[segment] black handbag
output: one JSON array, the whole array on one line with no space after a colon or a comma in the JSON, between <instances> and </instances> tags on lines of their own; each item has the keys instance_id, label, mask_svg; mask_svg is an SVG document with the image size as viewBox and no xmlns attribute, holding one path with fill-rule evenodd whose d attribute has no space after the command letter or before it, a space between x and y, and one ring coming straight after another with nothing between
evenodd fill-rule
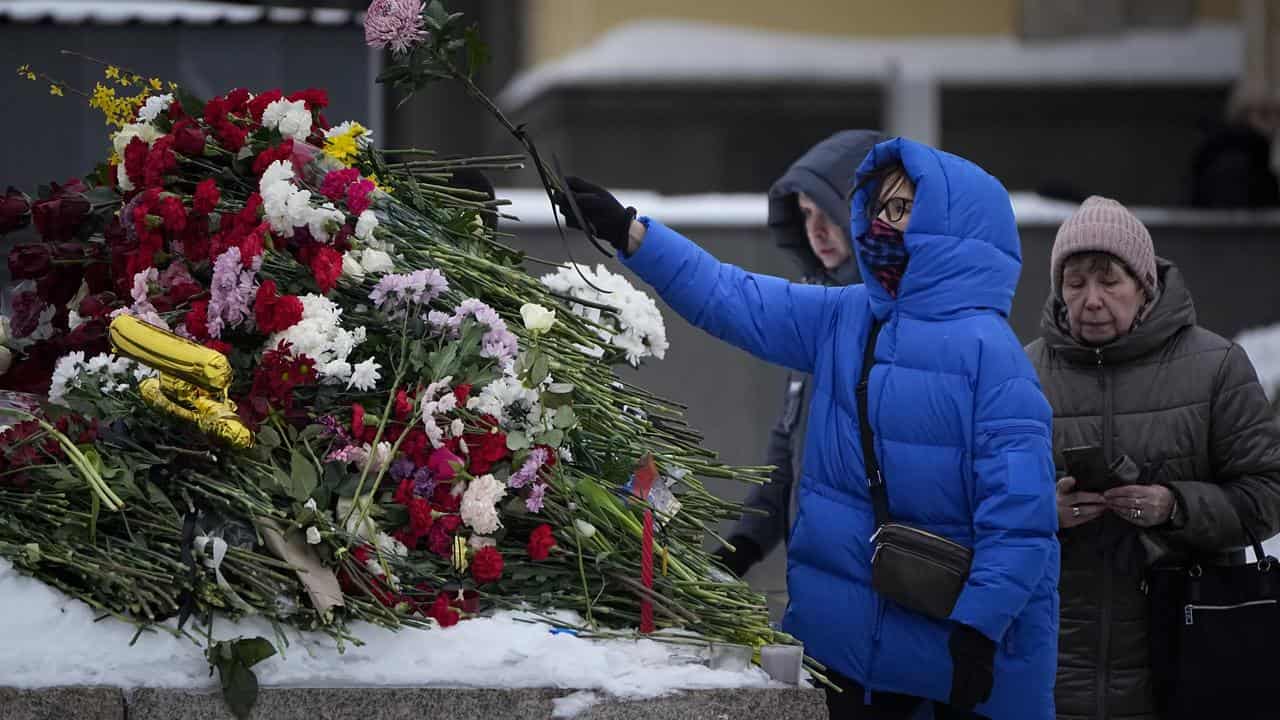
<instances>
[{"instance_id":1,"label":"black handbag","mask_svg":"<svg viewBox=\"0 0 1280 720\"><path fill-rule=\"evenodd\" d=\"M875 453L875 444L868 413L868 385L881 323L874 322L864 352L860 381L856 390L863 457L877 528L873 537L872 584L874 590L887 599L905 608L940 621L949 617L968 578L973 554L971 549L940 536L902 523L893 522L889 513L889 501L884 477Z\"/></svg>"},{"instance_id":2,"label":"black handbag","mask_svg":"<svg viewBox=\"0 0 1280 720\"><path fill-rule=\"evenodd\" d=\"M1273 659L1280 644L1280 562L1266 555L1260 543L1244 523L1245 515L1232 503L1255 553L1256 562L1232 565L1210 564L1195 558L1178 565L1158 566L1148 570L1146 584L1150 607L1149 630L1154 698L1161 717L1170 720L1229 716L1233 720L1272 719L1280 715L1274 695L1276 682Z\"/></svg>"}]
</instances>

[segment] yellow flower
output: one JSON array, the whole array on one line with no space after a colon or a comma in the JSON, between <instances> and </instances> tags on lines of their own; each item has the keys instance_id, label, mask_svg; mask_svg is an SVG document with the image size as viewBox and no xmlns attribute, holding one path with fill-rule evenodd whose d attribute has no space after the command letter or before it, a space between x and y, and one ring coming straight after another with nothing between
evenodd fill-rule
<instances>
[{"instance_id":1,"label":"yellow flower","mask_svg":"<svg viewBox=\"0 0 1280 720\"><path fill-rule=\"evenodd\" d=\"M336 160L344 165L350 165L358 154L359 150L354 137L349 132L326 139L324 151Z\"/></svg>"},{"instance_id":2,"label":"yellow flower","mask_svg":"<svg viewBox=\"0 0 1280 720\"><path fill-rule=\"evenodd\" d=\"M126 87L130 86L131 82L130 76L126 75L118 78L118 83L122 86Z\"/></svg>"},{"instance_id":3,"label":"yellow flower","mask_svg":"<svg viewBox=\"0 0 1280 720\"><path fill-rule=\"evenodd\" d=\"M162 81L158 78L152 78L149 83L152 89L158 91L162 89L163 85Z\"/></svg>"},{"instance_id":4,"label":"yellow flower","mask_svg":"<svg viewBox=\"0 0 1280 720\"><path fill-rule=\"evenodd\" d=\"M380 184L376 174L369 174L368 179L375 185L375 189L390 194L394 191L390 186L384 186Z\"/></svg>"},{"instance_id":5,"label":"yellow flower","mask_svg":"<svg viewBox=\"0 0 1280 720\"><path fill-rule=\"evenodd\" d=\"M26 75L26 79L33 81L37 79L37 77L35 73L31 72L27 72Z\"/></svg>"},{"instance_id":6,"label":"yellow flower","mask_svg":"<svg viewBox=\"0 0 1280 720\"><path fill-rule=\"evenodd\" d=\"M50 94L56 96L64 96L64 93L61 87L55 84L50 86Z\"/></svg>"},{"instance_id":7,"label":"yellow flower","mask_svg":"<svg viewBox=\"0 0 1280 720\"><path fill-rule=\"evenodd\" d=\"M105 71L105 76L109 79L116 79L120 78L120 71L118 67L114 66L108 66Z\"/></svg>"}]
</instances>

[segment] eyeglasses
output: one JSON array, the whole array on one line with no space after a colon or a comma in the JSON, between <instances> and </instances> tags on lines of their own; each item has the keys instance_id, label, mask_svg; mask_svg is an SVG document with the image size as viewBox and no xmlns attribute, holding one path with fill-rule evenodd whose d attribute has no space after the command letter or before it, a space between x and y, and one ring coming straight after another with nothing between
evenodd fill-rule
<instances>
[{"instance_id":1,"label":"eyeglasses","mask_svg":"<svg viewBox=\"0 0 1280 720\"><path fill-rule=\"evenodd\" d=\"M902 220L906 213L911 211L913 203L911 199L899 197L892 197L880 206L878 214L883 214L885 218L888 222L898 222Z\"/></svg>"}]
</instances>

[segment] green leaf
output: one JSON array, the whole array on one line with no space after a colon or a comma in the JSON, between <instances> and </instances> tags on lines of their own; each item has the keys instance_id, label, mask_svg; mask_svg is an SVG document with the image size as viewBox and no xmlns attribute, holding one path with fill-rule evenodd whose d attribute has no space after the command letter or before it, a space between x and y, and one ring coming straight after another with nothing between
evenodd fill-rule
<instances>
[{"instance_id":1,"label":"green leaf","mask_svg":"<svg viewBox=\"0 0 1280 720\"><path fill-rule=\"evenodd\" d=\"M545 354L535 351L535 356L532 362L529 375L526 384L528 387L535 388L539 385L546 379L550 372L549 365L549 360Z\"/></svg>"},{"instance_id":2,"label":"green leaf","mask_svg":"<svg viewBox=\"0 0 1280 720\"><path fill-rule=\"evenodd\" d=\"M479 26L474 24L465 31L466 54L468 74L473 75L480 68L490 62L490 54L488 46L480 39Z\"/></svg>"},{"instance_id":3,"label":"green leaf","mask_svg":"<svg viewBox=\"0 0 1280 720\"><path fill-rule=\"evenodd\" d=\"M407 508L398 504L390 506L383 506L385 513L383 525L389 528L403 526L409 522L409 514Z\"/></svg>"},{"instance_id":4,"label":"green leaf","mask_svg":"<svg viewBox=\"0 0 1280 720\"><path fill-rule=\"evenodd\" d=\"M290 496L298 501L305 501L311 494L319 483L315 467L309 458L299 449L295 447L291 456L290 472L292 481Z\"/></svg>"},{"instance_id":5,"label":"green leaf","mask_svg":"<svg viewBox=\"0 0 1280 720\"><path fill-rule=\"evenodd\" d=\"M256 676L250 669L240 663L227 663L226 670L220 665L219 670L223 696L229 710L237 718L241 720L247 720L256 702L259 688Z\"/></svg>"},{"instance_id":6,"label":"green leaf","mask_svg":"<svg viewBox=\"0 0 1280 720\"><path fill-rule=\"evenodd\" d=\"M276 486L276 490L281 493L292 497L292 479L288 473L278 466L272 465L272 480Z\"/></svg>"},{"instance_id":7,"label":"green leaf","mask_svg":"<svg viewBox=\"0 0 1280 720\"><path fill-rule=\"evenodd\" d=\"M547 445L551 447L558 447L564 442L564 431L560 429L553 429L539 435L536 440L538 444Z\"/></svg>"},{"instance_id":8,"label":"green leaf","mask_svg":"<svg viewBox=\"0 0 1280 720\"><path fill-rule=\"evenodd\" d=\"M507 434L507 448L513 452L515 452L526 449L530 447L530 443L526 434L520 431L516 431Z\"/></svg>"},{"instance_id":9,"label":"green leaf","mask_svg":"<svg viewBox=\"0 0 1280 720\"><path fill-rule=\"evenodd\" d=\"M264 426L258 430L255 436L256 441L255 444L268 449L273 449L279 447L281 443L281 439L277 431L269 426Z\"/></svg>"},{"instance_id":10,"label":"green leaf","mask_svg":"<svg viewBox=\"0 0 1280 720\"><path fill-rule=\"evenodd\" d=\"M564 406L557 409L553 418L553 426L558 429L567 430L574 426L578 420L575 412L571 406Z\"/></svg>"},{"instance_id":11,"label":"green leaf","mask_svg":"<svg viewBox=\"0 0 1280 720\"><path fill-rule=\"evenodd\" d=\"M330 489L335 489L348 479L349 474L343 465L336 462L325 464L322 479L323 486Z\"/></svg>"},{"instance_id":12,"label":"green leaf","mask_svg":"<svg viewBox=\"0 0 1280 720\"><path fill-rule=\"evenodd\" d=\"M298 435L298 440L302 442L306 443L319 438L327 433L327 428L319 424L312 424L305 427Z\"/></svg>"},{"instance_id":13,"label":"green leaf","mask_svg":"<svg viewBox=\"0 0 1280 720\"><path fill-rule=\"evenodd\" d=\"M273 645L266 639L261 637L236 639L233 643L233 656L247 667L251 667L262 661L275 655L276 651Z\"/></svg>"}]
</instances>

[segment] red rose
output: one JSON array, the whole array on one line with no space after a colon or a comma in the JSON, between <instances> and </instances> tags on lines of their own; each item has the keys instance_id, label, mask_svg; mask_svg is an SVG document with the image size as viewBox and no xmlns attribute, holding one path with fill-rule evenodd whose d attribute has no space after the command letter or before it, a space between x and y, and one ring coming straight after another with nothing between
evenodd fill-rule
<instances>
[{"instance_id":1,"label":"red rose","mask_svg":"<svg viewBox=\"0 0 1280 720\"><path fill-rule=\"evenodd\" d=\"M275 101L283 98L283 93L277 89L265 92L254 97L248 101L247 110L255 122L261 123L263 113L268 105Z\"/></svg>"},{"instance_id":2,"label":"red rose","mask_svg":"<svg viewBox=\"0 0 1280 720\"><path fill-rule=\"evenodd\" d=\"M503 558L496 548L489 545L480 549L476 554L471 563L471 573L477 583L484 584L496 582L501 579L503 568Z\"/></svg>"},{"instance_id":3,"label":"red rose","mask_svg":"<svg viewBox=\"0 0 1280 720\"><path fill-rule=\"evenodd\" d=\"M10 186L5 195L0 201L0 235L26 227L30 223L31 205L29 196Z\"/></svg>"},{"instance_id":4,"label":"red rose","mask_svg":"<svg viewBox=\"0 0 1280 720\"><path fill-rule=\"evenodd\" d=\"M434 521L428 535L428 549L433 553L442 557L449 557L452 552L453 535L461 523L461 518L457 515L444 515Z\"/></svg>"},{"instance_id":5,"label":"red rose","mask_svg":"<svg viewBox=\"0 0 1280 720\"><path fill-rule=\"evenodd\" d=\"M109 292L104 292L85 297L80 303L77 311L82 317L91 319L104 318L115 308L115 295Z\"/></svg>"},{"instance_id":6,"label":"red rose","mask_svg":"<svg viewBox=\"0 0 1280 720\"><path fill-rule=\"evenodd\" d=\"M287 161L291 160L294 149L294 141L291 139L286 139L279 145L267 149L258 154L254 161L253 168L253 172L255 176L261 176L271 164L277 161Z\"/></svg>"},{"instance_id":7,"label":"red rose","mask_svg":"<svg viewBox=\"0 0 1280 720\"><path fill-rule=\"evenodd\" d=\"M176 150L184 155L191 157L203 155L206 139L205 134L193 121L184 118L176 123L171 132L174 139L174 146Z\"/></svg>"},{"instance_id":8,"label":"red rose","mask_svg":"<svg viewBox=\"0 0 1280 720\"><path fill-rule=\"evenodd\" d=\"M374 184L370 181L366 179L362 179L348 186L347 193L347 201L349 212L353 215L359 215L370 207L370 203L369 197L375 188Z\"/></svg>"},{"instance_id":9,"label":"red rose","mask_svg":"<svg viewBox=\"0 0 1280 720\"><path fill-rule=\"evenodd\" d=\"M215 180L210 177L197 184L193 197L192 205L195 212L205 216L212 213L220 201L220 192Z\"/></svg>"},{"instance_id":10,"label":"red rose","mask_svg":"<svg viewBox=\"0 0 1280 720\"><path fill-rule=\"evenodd\" d=\"M170 173L177 168L177 160L172 148L175 141L172 135L167 135L159 138L152 144L145 163L144 184L149 188L157 188L163 186L166 175Z\"/></svg>"},{"instance_id":11,"label":"red rose","mask_svg":"<svg viewBox=\"0 0 1280 720\"><path fill-rule=\"evenodd\" d=\"M315 280L322 294L327 294L335 287L342 271L342 255L332 248L327 246L320 246L310 264Z\"/></svg>"},{"instance_id":12,"label":"red rose","mask_svg":"<svg viewBox=\"0 0 1280 720\"><path fill-rule=\"evenodd\" d=\"M199 340L207 340L210 336L207 323L208 317L208 300L198 300L192 303L191 308L186 314L184 318L187 330L192 335Z\"/></svg>"},{"instance_id":13,"label":"red rose","mask_svg":"<svg viewBox=\"0 0 1280 720\"><path fill-rule=\"evenodd\" d=\"M429 614L434 619L443 627L447 628L457 624L460 618L460 614L451 606L448 595L442 591L437 596L431 607Z\"/></svg>"},{"instance_id":14,"label":"red rose","mask_svg":"<svg viewBox=\"0 0 1280 720\"><path fill-rule=\"evenodd\" d=\"M546 524L541 524L531 534L527 546L527 552L532 561L542 561L548 558L551 550L557 544L550 526Z\"/></svg>"},{"instance_id":15,"label":"red rose","mask_svg":"<svg viewBox=\"0 0 1280 720\"><path fill-rule=\"evenodd\" d=\"M187 212L180 199L174 195L166 195L159 202L155 208L156 214L162 218L163 226L172 233L180 233L185 229L187 220Z\"/></svg>"},{"instance_id":16,"label":"red rose","mask_svg":"<svg viewBox=\"0 0 1280 720\"><path fill-rule=\"evenodd\" d=\"M31 208L32 217L39 233L45 240L52 242L62 242L71 240L90 211L90 204L83 194L87 189L79 180L73 180L62 186L52 183L50 196L33 204Z\"/></svg>"},{"instance_id":17,"label":"red rose","mask_svg":"<svg viewBox=\"0 0 1280 720\"><path fill-rule=\"evenodd\" d=\"M14 246L10 251L8 257L8 264L11 275L14 280L32 279L44 276L52 267L50 247L44 244L25 244Z\"/></svg>"},{"instance_id":18,"label":"red rose","mask_svg":"<svg viewBox=\"0 0 1280 720\"><path fill-rule=\"evenodd\" d=\"M360 171L353 167L329 171L322 180L320 191L323 195L334 202L338 202L342 200L351 184L360 179Z\"/></svg>"},{"instance_id":19,"label":"red rose","mask_svg":"<svg viewBox=\"0 0 1280 720\"><path fill-rule=\"evenodd\" d=\"M430 472L439 482L447 482L452 480L456 475L455 465L461 464L463 460L446 448L438 448L432 452L427 465Z\"/></svg>"},{"instance_id":20,"label":"red rose","mask_svg":"<svg viewBox=\"0 0 1280 720\"><path fill-rule=\"evenodd\" d=\"M325 89L313 88L308 89L291 94L288 99L295 102L300 100L304 102L308 110L313 112L325 108L329 105L329 98Z\"/></svg>"},{"instance_id":21,"label":"red rose","mask_svg":"<svg viewBox=\"0 0 1280 720\"><path fill-rule=\"evenodd\" d=\"M259 288L254 302L254 318L260 332L270 334L282 331L294 325L302 319L302 304L296 296L289 295L281 297L278 293L277 285L274 280L265 280Z\"/></svg>"}]
</instances>

